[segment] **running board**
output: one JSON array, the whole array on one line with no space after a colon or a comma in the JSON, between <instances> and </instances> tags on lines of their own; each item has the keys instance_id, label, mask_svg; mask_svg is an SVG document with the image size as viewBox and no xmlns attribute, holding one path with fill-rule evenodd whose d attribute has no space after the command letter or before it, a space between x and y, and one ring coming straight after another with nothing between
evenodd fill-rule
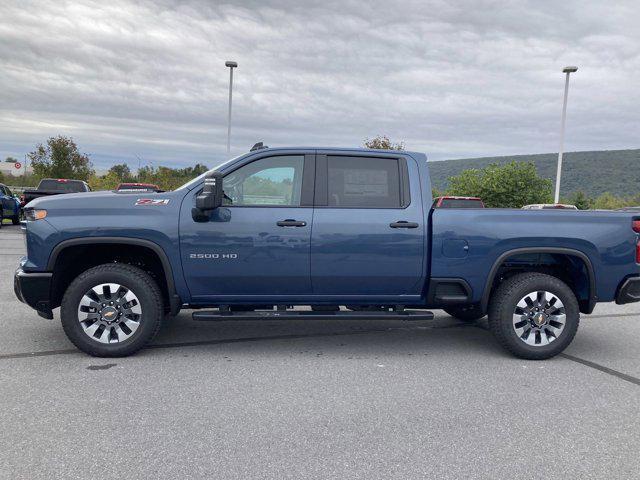
<instances>
[{"instance_id":1,"label":"running board","mask_svg":"<svg viewBox=\"0 0 640 480\"><path fill-rule=\"evenodd\" d=\"M376 319L395 320L432 320L434 316L433 312L421 310L383 311L339 311L335 312L317 311L284 311L280 310L266 311L226 311L210 310L208 311L195 311L192 315L193 320L198 321L254 320L293 319L304 319L327 320L335 319L372 320Z\"/></svg>"}]
</instances>

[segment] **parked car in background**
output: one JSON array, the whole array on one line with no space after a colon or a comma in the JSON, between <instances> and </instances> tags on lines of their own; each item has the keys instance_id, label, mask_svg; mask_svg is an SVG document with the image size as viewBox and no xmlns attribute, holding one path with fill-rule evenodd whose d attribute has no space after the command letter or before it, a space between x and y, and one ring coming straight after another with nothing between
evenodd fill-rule
<instances>
[{"instance_id":1,"label":"parked car in background","mask_svg":"<svg viewBox=\"0 0 640 480\"><path fill-rule=\"evenodd\" d=\"M447 196L434 197L433 208L485 208L483 201L479 197Z\"/></svg>"},{"instance_id":2,"label":"parked car in background","mask_svg":"<svg viewBox=\"0 0 640 480\"><path fill-rule=\"evenodd\" d=\"M164 191L158 187L160 186L155 184L145 183L120 183L116 189L116 191L121 192L153 192L160 193Z\"/></svg>"},{"instance_id":3,"label":"parked car in background","mask_svg":"<svg viewBox=\"0 0 640 480\"><path fill-rule=\"evenodd\" d=\"M89 186L85 181L70 179L55 179L47 178L41 180L37 188L24 191L21 200L22 208L37 198L62 194L87 192L91 191Z\"/></svg>"},{"instance_id":4,"label":"parked car in background","mask_svg":"<svg viewBox=\"0 0 640 480\"><path fill-rule=\"evenodd\" d=\"M579 210L575 205L563 204L533 204L531 205L527 205L522 207L522 209L527 210L536 210L547 209L560 210L564 209L569 210Z\"/></svg>"},{"instance_id":5,"label":"parked car in background","mask_svg":"<svg viewBox=\"0 0 640 480\"><path fill-rule=\"evenodd\" d=\"M0 183L0 229L4 219L11 219L12 223L15 225L19 224L20 220L20 202L6 185Z\"/></svg>"}]
</instances>

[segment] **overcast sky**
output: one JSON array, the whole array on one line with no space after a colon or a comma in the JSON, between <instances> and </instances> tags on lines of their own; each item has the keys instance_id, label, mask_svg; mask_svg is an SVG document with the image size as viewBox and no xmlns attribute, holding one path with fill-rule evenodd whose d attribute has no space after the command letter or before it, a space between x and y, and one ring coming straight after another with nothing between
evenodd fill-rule
<instances>
[{"instance_id":1,"label":"overcast sky","mask_svg":"<svg viewBox=\"0 0 640 480\"><path fill-rule=\"evenodd\" d=\"M579 71L571 77L566 144L567 151L640 148L640 1L626 1L367 1L345 0L336 1L174 2L129 2L117 0L86 2L3 0L0 4L0 154L20 157L51 135L71 135L99 169L120 162L178 166L202 162L211 166L226 156L228 73L224 60L235 60L232 154L243 153L259 140L271 146L298 145L359 146L366 137L384 134L436 159L557 151L565 65L579 65Z\"/></svg>"}]
</instances>

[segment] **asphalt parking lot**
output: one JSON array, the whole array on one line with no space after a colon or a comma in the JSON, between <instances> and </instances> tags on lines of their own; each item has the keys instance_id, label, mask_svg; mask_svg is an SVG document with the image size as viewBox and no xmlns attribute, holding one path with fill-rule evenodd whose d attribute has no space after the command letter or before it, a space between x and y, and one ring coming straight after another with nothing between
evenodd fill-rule
<instances>
[{"instance_id":1,"label":"asphalt parking lot","mask_svg":"<svg viewBox=\"0 0 640 480\"><path fill-rule=\"evenodd\" d=\"M482 324L464 325L439 311L434 321L289 321L204 323L191 321L190 312L183 312L165 326L151 347L130 358L96 359L76 351L64 335L58 320L43 320L14 297L11 276L24 249L20 229L6 224L0 231L0 479L75 478L337 478L523 478L637 478L640 465L640 306L599 305L593 316L583 318L578 335L564 356L542 362L520 361L503 352Z\"/></svg>"}]
</instances>

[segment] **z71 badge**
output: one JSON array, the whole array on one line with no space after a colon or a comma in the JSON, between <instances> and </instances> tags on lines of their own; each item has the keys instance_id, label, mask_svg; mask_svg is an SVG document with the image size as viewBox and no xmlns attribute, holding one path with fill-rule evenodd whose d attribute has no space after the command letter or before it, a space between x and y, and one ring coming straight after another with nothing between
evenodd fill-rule
<instances>
[{"instance_id":1,"label":"z71 badge","mask_svg":"<svg viewBox=\"0 0 640 480\"><path fill-rule=\"evenodd\" d=\"M137 199L135 206L163 206L168 204L169 203L169 199Z\"/></svg>"}]
</instances>

